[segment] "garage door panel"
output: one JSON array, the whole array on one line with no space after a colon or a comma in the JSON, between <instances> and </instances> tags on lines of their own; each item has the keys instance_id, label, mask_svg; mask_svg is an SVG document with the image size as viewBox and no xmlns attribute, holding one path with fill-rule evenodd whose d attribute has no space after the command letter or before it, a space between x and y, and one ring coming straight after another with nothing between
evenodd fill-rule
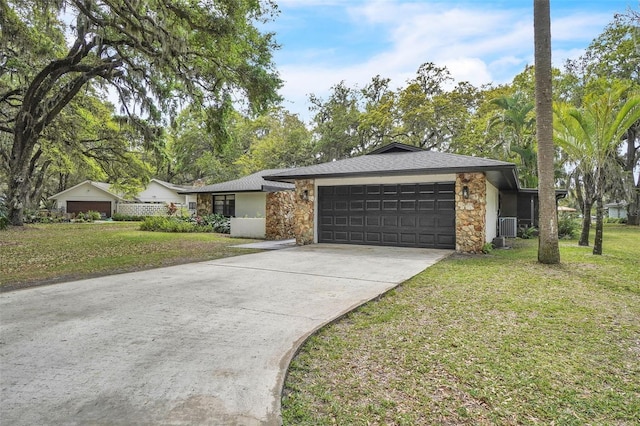
<instances>
[{"instance_id":1,"label":"garage door panel","mask_svg":"<svg viewBox=\"0 0 640 426\"><path fill-rule=\"evenodd\" d=\"M89 211L95 211L105 215L107 217L111 217L111 201L66 201L66 209L67 213L85 213Z\"/></svg>"},{"instance_id":2,"label":"garage door panel","mask_svg":"<svg viewBox=\"0 0 640 426\"><path fill-rule=\"evenodd\" d=\"M349 210L353 212L354 211L364 211L364 208L365 204L364 200L351 200L349 204Z\"/></svg>"},{"instance_id":3,"label":"garage door panel","mask_svg":"<svg viewBox=\"0 0 640 426\"><path fill-rule=\"evenodd\" d=\"M401 200L400 203L400 210L403 211L409 211L413 212L416 210L417 202L416 200Z\"/></svg>"},{"instance_id":4,"label":"garage door panel","mask_svg":"<svg viewBox=\"0 0 640 426\"><path fill-rule=\"evenodd\" d=\"M398 191L398 185L383 185L383 193L386 195L397 195Z\"/></svg>"},{"instance_id":5,"label":"garage door panel","mask_svg":"<svg viewBox=\"0 0 640 426\"><path fill-rule=\"evenodd\" d=\"M359 226L364 226L365 222L364 217L362 216L350 216L349 219L349 225L353 227L354 226L361 227Z\"/></svg>"},{"instance_id":6,"label":"garage door panel","mask_svg":"<svg viewBox=\"0 0 640 426\"><path fill-rule=\"evenodd\" d=\"M336 187L319 187L319 241L342 243L418 247L455 248L455 206L453 194L454 184L429 183L425 184L371 185L359 185Z\"/></svg>"},{"instance_id":7,"label":"garage door panel","mask_svg":"<svg viewBox=\"0 0 640 426\"><path fill-rule=\"evenodd\" d=\"M400 236L400 243L405 244L411 245L415 245L417 241L416 234L414 233L401 233Z\"/></svg>"},{"instance_id":8,"label":"garage door panel","mask_svg":"<svg viewBox=\"0 0 640 426\"><path fill-rule=\"evenodd\" d=\"M365 234L366 238L366 242L372 244L377 244L381 243L382 239L381 234L380 232L366 232Z\"/></svg>"},{"instance_id":9,"label":"garage door panel","mask_svg":"<svg viewBox=\"0 0 640 426\"><path fill-rule=\"evenodd\" d=\"M353 197L356 197L361 198L363 197L358 197L365 194L365 186L351 186L350 189L350 193L353 199Z\"/></svg>"},{"instance_id":10,"label":"garage door panel","mask_svg":"<svg viewBox=\"0 0 640 426\"><path fill-rule=\"evenodd\" d=\"M437 219L439 219L435 216L421 216L417 219L419 219L419 228L424 228L435 229L437 226Z\"/></svg>"},{"instance_id":11,"label":"garage door panel","mask_svg":"<svg viewBox=\"0 0 640 426\"><path fill-rule=\"evenodd\" d=\"M418 211L425 212L434 211L436 206L435 201L431 200L418 200Z\"/></svg>"},{"instance_id":12,"label":"garage door panel","mask_svg":"<svg viewBox=\"0 0 640 426\"><path fill-rule=\"evenodd\" d=\"M447 210L453 210L455 207L455 202L452 200L439 200L437 203L437 207L438 211Z\"/></svg>"},{"instance_id":13,"label":"garage door panel","mask_svg":"<svg viewBox=\"0 0 640 426\"><path fill-rule=\"evenodd\" d=\"M366 210L369 211L380 211L382 205L380 200L366 200Z\"/></svg>"},{"instance_id":14,"label":"garage door panel","mask_svg":"<svg viewBox=\"0 0 640 426\"><path fill-rule=\"evenodd\" d=\"M334 195L340 196L340 195L344 196L348 196L350 193L350 191L351 187L345 186L336 186L334 190Z\"/></svg>"},{"instance_id":15,"label":"garage door panel","mask_svg":"<svg viewBox=\"0 0 640 426\"><path fill-rule=\"evenodd\" d=\"M398 208L398 201L396 200L384 200L382 203L382 210L386 211L390 211L391 210L396 211Z\"/></svg>"},{"instance_id":16,"label":"garage door panel","mask_svg":"<svg viewBox=\"0 0 640 426\"><path fill-rule=\"evenodd\" d=\"M383 232L382 235L382 242L387 244L391 244L394 245L398 243L398 235L397 233L393 233Z\"/></svg>"},{"instance_id":17,"label":"garage door panel","mask_svg":"<svg viewBox=\"0 0 640 426\"><path fill-rule=\"evenodd\" d=\"M333 233L333 238L335 241L336 242L348 242L348 232L344 231L337 231Z\"/></svg>"},{"instance_id":18,"label":"garage door panel","mask_svg":"<svg viewBox=\"0 0 640 426\"><path fill-rule=\"evenodd\" d=\"M336 200L335 202L334 200L333 210L338 211L348 211L348 201L344 200Z\"/></svg>"},{"instance_id":19,"label":"garage door panel","mask_svg":"<svg viewBox=\"0 0 640 426\"><path fill-rule=\"evenodd\" d=\"M401 227L406 227L415 228L417 224L417 217L414 215L408 215L406 216L400 216L399 218Z\"/></svg>"},{"instance_id":20,"label":"garage door panel","mask_svg":"<svg viewBox=\"0 0 640 426\"><path fill-rule=\"evenodd\" d=\"M441 247L449 247L451 246L455 247L455 235L445 235L439 234L438 237L438 246Z\"/></svg>"},{"instance_id":21,"label":"garage door panel","mask_svg":"<svg viewBox=\"0 0 640 426\"><path fill-rule=\"evenodd\" d=\"M382 217L382 226L387 227L397 227L398 225L398 217L396 216L386 215Z\"/></svg>"},{"instance_id":22,"label":"garage door panel","mask_svg":"<svg viewBox=\"0 0 640 426\"><path fill-rule=\"evenodd\" d=\"M381 216L366 216L365 221L367 227L377 227L381 226L382 220Z\"/></svg>"},{"instance_id":23,"label":"garage door panel","mask_svg":"<svg viewBox=\"0 0 640 426\"><path fill-rule=\"evenodd\" d=\"M414 184L410 184L412 185L400 185L400 191L403 195L406 194L416 195L418 189L416 185Z\"/></svg>"},{"instance_id":24,"label":"garage door panel","mask_svg":"<svg viewBox=\"0 0 640 426\"><path fill-rule=\"evenodd\" d=\"M351 232L349 233L350 241L353 243L363 243L365 242L364 237L364 232Z\"/></svg>"},{"instance_id":25,"label":"garage door panel","mask_svg":"<svg viewBox=\"0 0 640 426\"><path fill-rule=\"evenodd\" d=\"M435 246L435 235L430 233L420 233L419 236L419 243L424 245L431 246Z\"/></svg>"},{"instance_id":26,"label":"garage door panel","mask_svg":"<svg viewBox=\"0 0 640 426\"><path fill-rule=\"evenodd\" d=\"M346 216L335 216L334 219L334 225L337 226L347 226L348 224L348 217Z\"/></svg>"},{"instance_id":27,"label":"garage door panel","mask_svg":"<svg viewBox=\"0 0 640 426\"><path fill-rule=\"evenodd\" d=\"M382 190L380 185L368 185L367 187L366 185L365 191L366 195L370 196L371 195L377 195L381 194Z\"/></svg>"}]
</instances>

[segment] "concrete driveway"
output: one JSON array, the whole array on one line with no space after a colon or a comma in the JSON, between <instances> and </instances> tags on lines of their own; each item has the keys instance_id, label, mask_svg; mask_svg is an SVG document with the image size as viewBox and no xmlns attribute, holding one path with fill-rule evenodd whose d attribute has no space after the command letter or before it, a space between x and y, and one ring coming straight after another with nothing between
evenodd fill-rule
<instances>
[{"instance_id":1,"label":"concrete driveway","mask_svg":"<svg viewBox=\"0 0 640 426\"><path fill-rule=\"evenodd\" d=\"M280 423L280 394L287 367L298 346L315 330L339 316L390 289L448 255L451 251L320 244L246 255L224 259L8 292L0 296L0 424L13 425L78 424L184 424L247 425Z\"/></svg>"}]
</instances>

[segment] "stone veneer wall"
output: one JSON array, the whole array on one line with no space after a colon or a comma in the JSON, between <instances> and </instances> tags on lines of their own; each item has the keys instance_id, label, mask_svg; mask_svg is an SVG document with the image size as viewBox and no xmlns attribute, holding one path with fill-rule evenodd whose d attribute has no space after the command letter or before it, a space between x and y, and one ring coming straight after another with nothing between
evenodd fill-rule
<instances>
[{"instance_id":1,"label":"stone veneer wall","mask_svg":"<svg viewBox=\"0 0 640 426\"><path fill-rule=\"evenodd\" d=\"M197 193L197 214L201 216L208 215L213 213L213 198L211 193Z\"/></svg>"},{"instance_id":2,"label":"stone veneer wall","mask_svg":"<svg viewBox=\"0 0 640 426\"><path fill-rule=\"evenodd\" d=\"M295 238L294 225L295 199L295 191L280 191L267 193L266 198L266 240L281 240Z\"/></svg>"},{"instance_id":3,"label":"stone veneer wall","mask_svg":"<svg viewBox=\"0 0 640 426\"><path fill-rule=\"evenodd\" d=\"M314 242L314 210L315 200L314 179L302 179L295 182L295 201L294 224L294 231L296 240L296 244L301 245L310 244Z\"/></svg>"},{"instance_id":4,"label":"stone veneer wall","mask_svg":"<svg viewBox=\"0 0 640 426\"><path fill-rule=\"evenodd\" d=\"M485 229L486 225L486 178L484 173L457 173L455 189L456 215L456 251L470 253L480 253L485 243L486 235ZM465 199L462 194L464 185L469 188L469 198Z\"/></svg>"}]
</instances>

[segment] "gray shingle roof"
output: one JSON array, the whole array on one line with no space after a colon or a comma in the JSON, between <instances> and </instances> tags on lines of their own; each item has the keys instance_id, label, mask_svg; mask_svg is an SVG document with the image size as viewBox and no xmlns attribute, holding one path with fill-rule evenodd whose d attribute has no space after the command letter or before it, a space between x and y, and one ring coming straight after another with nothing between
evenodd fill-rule
<instances>
[{"instance_id":1,"label":"gray shingle roof","mask_svg":"<svg viewBox=\"0 0 640 426\"><path fill-rule=\"evenodd\" d=\"M482 171L516 169L513 163L477 157L466 156L432 151L418 151L416 152L393 152L366 155L310 166L292 169L267 175L267 179L282 181L305 178L338 177L394 175L415 174L435 174L471 171Z\"/></svg>"},{"instance_id":2,"label":"gray shingle roof","mask_svg":"<svg viewBox=\"0 0 640 426\"><path fill-rule=\"evenodd\" d=\"M286 171L288 169L268 169L234 180L205 186L197 188L192 188L187 191L182 191L179 193L222 193L245 192L271 192L285 190L290 190L294 189L294 185L290 183L269 181L264 180L262 176L274 174Z\"/></svg>"}]
</instances>

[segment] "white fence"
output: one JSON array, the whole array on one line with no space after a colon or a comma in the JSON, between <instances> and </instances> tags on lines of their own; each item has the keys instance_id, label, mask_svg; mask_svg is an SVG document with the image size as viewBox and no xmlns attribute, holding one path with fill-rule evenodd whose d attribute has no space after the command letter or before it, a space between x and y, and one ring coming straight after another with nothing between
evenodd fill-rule
<instances>
[{"instance_id":1,"label":"white fence","mask_svg":"<svg viewBox=\"0 0 640 426\"><path fill-rule=\"evenodd\" d=\"M130 216L158 216L167 215L167 204L161 203L163 204L158 203L154 204L150 203L119 203L116 208L117 213ZM175 205L179 210L182 206L180 205Z\"/></svg>"}]
</instances>

